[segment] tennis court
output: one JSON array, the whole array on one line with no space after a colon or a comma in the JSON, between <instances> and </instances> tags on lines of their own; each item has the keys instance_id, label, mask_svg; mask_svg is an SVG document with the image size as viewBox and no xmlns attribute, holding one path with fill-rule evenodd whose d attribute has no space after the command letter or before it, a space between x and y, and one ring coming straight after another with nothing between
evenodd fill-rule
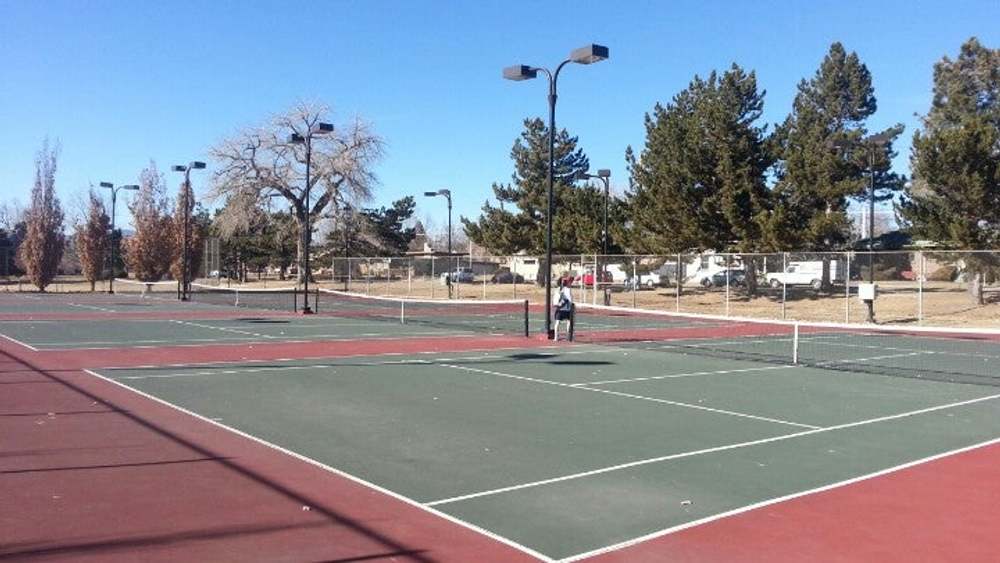
<instances>
[{"instance_id":1,"label":"tennis court","mask_svg":"<svg viewBox=\"0 0 1000 563\"><path fill-rule=\"evenodd\" d=\"M200 418L336 471L487 534L542 560L581 560L692 526L1000 440L1000 340L994 334L827 326L646 313L605 307L580 307L575 343L545 343L524 338L524 346L500 346L488 340L499 326L516 335L522 322L516 315L505 324L481 318L500 314L495 304L451 316L447 327L391 317L406 307L394 302L381 319L361 314L361 304L345 307L339 316L325 316L322 298L317 317L287 317L262 309L239 309L234 318L5 321L0 326L4 335L42 351L102 347L208 346L233 342L355 339L479 336L479 349L375 353L364 351L304 359L291 357L203 362L192 352L190 361L93 366L86 372ZM217 312L222 305L199 303L197 297L176 311ZM427 316L442 317L447 304L436 303ZM488 327L454 328L475 319ZM369 315L384 304L368 301Z\"/></svg>"}]
</instances>

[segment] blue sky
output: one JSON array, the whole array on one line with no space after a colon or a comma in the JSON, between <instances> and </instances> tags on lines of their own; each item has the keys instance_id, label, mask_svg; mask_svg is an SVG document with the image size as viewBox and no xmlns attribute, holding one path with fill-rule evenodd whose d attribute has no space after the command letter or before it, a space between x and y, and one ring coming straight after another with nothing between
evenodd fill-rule
<instances>
[{"instance_id":1,"label":"blue sky","mask_svg":"<svg viewBox=\"0 0 1000 563\"><path fill-rule=\"evenodd\" d=\"M1000 47L1000 1L820 1L496 2L492 1L448 2L384 1L328 2L204 1L200 2L0 0L0 199L26 200L33 178L33 156L46 136L61 141L62 151L56 186L64 201L96 182L132 183L152 157L164 171L172 164L206 157L206 149L242 127L256 124L302 100L322 101L334 107L337 121L359 115L371 121L387 143L387 154L376 170L381 181L374 204L441 187L453 189L456 214L477 215L493 181L507 181L513 169L508 153L525 117L546 115L546 90L543 81L515 83L501 80L501 68L514 63L554 66L576 46L594 42L610 47L611 60L590 66L570 66L561 77L557 122L579 137L593 168L610 168L617 190L626 184L623 153L628 144L640 149L644 140L643 116L658 101L667 102L695 76L736 63L757 73L759 86L766 90L765 121L780 122L789 110L797 82L813 74L833 40L858 53L873 74L879 110L871 122L873 130L901 122L908 126L895 168L908 174L909 138L929 104L933 63L945 55L955 56L962 41L974 35L990 47ZM443 200L419 200L418 216L442 220ZM209 175L194 176L195 189L203 189ZM173 190L181 178L168 177Z\"/></svg>"}]
</instances>

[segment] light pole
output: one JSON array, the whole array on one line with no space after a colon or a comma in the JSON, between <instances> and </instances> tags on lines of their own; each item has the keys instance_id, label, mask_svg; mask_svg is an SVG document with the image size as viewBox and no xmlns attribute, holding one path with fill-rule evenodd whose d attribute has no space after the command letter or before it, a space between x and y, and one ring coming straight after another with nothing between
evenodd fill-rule
<instances>
[{"instance_id":1,"label":"light pole","mask_svg":"<svg viewBox=\"0 0 1000 563\"><path fill-rule=\"evenodd\" d=\"M565 65L571 62L581 64L590 64L607 59L610 53L606 46L592 44L573 50L570 54L569 58L560 63L554 72L542 67L533 67L525 65L514 65L503 69L503 78L515 81L521 81L536 78L539 71L545 73L549 80L549 144L548 181L546 218L546 245L545 284L546 295L545 304L545 327L548 338L552 339L554 335L551 324L552 316L552 292L551 288L552 252L552 226L554 199L553 190L554 166L555 111L557 99L557 82L559 74Z\"/></svg>"},{"instance_id":2,"label":"light pole","mask_svg":"<svg viewBox=\"0 0 1000 563\"><path fill-rule=\"evenodd\" d=\"M190 288L190 274L188 270L189 260L190 220L190 215L194 202L193 194L190 184L190 171L193 169L206 169L206 163L199 161L193 161L186 165L174 165L172 168L173 171L184 173L184 180L183 189L185 190L183 199L184 203L183 232L182 240L181 273L181 290L180 299L187 302Z\"/></svg>"},{"instance_id":3,"label":"light pole","mask_svg":"<svg viewBox=\"0 0 1000 563\"><path fill-rule=\"evenodd\" d=\"M313 137L327 134L333 131L333 124L320 122L310 127L304 136L298 133L292 133L289 138L289 144L304 144L306 153L306 181L304 199L304 235L302 236L304 248L304 294L302 314L312 314L313 312L309 305L309 280L311 275L310 264L310 254L311 234L310 217L311 213L310 206L310 194L312 182L311 173L311 164L312 142Z\"/></svg>"},{"instance_id":4,"label":"light pole","mask_svg":"<svg viewBox=\"0 0 1000 563\"><path fill-rule=\"evenodd\" d=\"M140 190L138 185L124 185L115 187L113 183L105 182L100 182L100 187L110 189L112 198L111 232L109 236L110 250L109 287L108 291L109 295L114 293L113 284L115 273L115 250L114 237L115 227L116 205L117 192L122 189L132 191Z\"/></svg>"},{"instance_id":5,"label":"light pole","mask_svg":"<svg viewBox=\"0 0 1000 563\"><path fill-rule=\"evenodd\" d=\"M344 236L344 252L346 268L344 278L344 291L349 291L350 269L350 229L353 223L353 208L345 202L343 210L344 216L343 222Z\"/></svg>"},{"instance_id":6,"label":"light pole","mask_svg":"<svg viewBox=\"0 0 1000 563\"><path fill-rule=\"evenodd\" d=\"M609 179L611 173L609 169L599 169L596 175L592 175L586 172L581 171L576 174L575 179L579 180L598 179L602 181L604 186L604 203L602 229L602 256L606 258L608 254L608 221L609 199L610 183ZM594 273L594 287L595 291L601 280L599 278L604 278L604 263L599 263ZM605 287L603 294L604 305L610 305L610 299L609 288Z\"/></svg>"},{"instance_id":7,"label":"light pole","mask_svg":"<svg viewBox=\"0 0 1000 563\"><path fill-rule=\"evenodd\" d=\"M890 143L895 135L890 131L868 136L860 141L867 151L869 172L869 187L868 200L869 210L868 233L868 253L869 283L874 289L874 225L876 193L875 180L875 163L876 151ZM875 323L874 310L874 299L864 299L867 309L866 322ZM833 143L836 148L847 149L853 145L849 140L838 140Z\"/></svg>"},{"instance_id":8,"label":"light pole","mask_svg":"<svg viewBox=\"0 0 1000 563\"><path fill-rule=\"evenodd\" d=\"M448 217L447 245L447 249L449 257L449 266L451 273L458 269L454 267L452 253L452 199L450 189L440 189L436 192L428 191L423 193L427 197L432 197L441 196L445 197L447 201Z\"/></svg>"}]
</instances>

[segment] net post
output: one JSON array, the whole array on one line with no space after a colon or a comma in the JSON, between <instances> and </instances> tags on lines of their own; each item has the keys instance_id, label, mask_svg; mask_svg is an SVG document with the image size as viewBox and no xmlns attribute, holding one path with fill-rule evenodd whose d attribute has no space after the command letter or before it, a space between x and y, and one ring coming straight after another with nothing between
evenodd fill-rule
<instances>
[{"instance_id":1,"label":"net post","mask_svg":"<svg viewBox=\"0 0 1000 563\"><path fill-rule=\"evenodd\" d=\"M293 294L293 312L299 312L298 299L298 291L299 293L298 287L294 287L292 292ZM238 303L238 296L239 294L237 289L237 305Z\"/></svg>"},{"instance_id":2,"label":"net post","mask_svg":"<svg viewBox=\"0 0 1000 563\"><path fill-rule=\"evenodd\" d=\"M524 324L524 335L526 338L530 336L529 325L529 302L526 298L523 302Z\"/></svg>"},{"instance_id":3,"label":"net post","mask_svg":"<svg viewBox=\"0 0 1000 563\"><path fill-rule=\"evenodd\" d=\"M400 324L405 324L405 301L400 301Z\"/></svg>"},{"instance_id":4,"label":"net post","mask_svg":"<svg viewBox=\"0 0 1000 563\"><path fill-rule=\"evenodd\" d=\"M313 308L313 309L315 313L319 313L319 298L320 292L318 287L314 289Z\"/></svg>"},{"instance_id":5,"label":"net post","mask_svg":"<svg viewBox=\"0 0 1000 563\"><path fill-rule=\"evenodd\" d=\"M412 284L413 264L413 260L412 258L408 260L407 275L407 297L410 297L412 293Z\"/></svg>"},{"instance_id":6,"label":"net post","mask_svg":"<svg viewBox=\"0 0 1000 563\"><path fill-rule=\"evenodd\" d=\"M799 323L795 322L793 325L793 337L792 362L795 366L798 364L799 348Z\"/></svg>"}]
</instances>

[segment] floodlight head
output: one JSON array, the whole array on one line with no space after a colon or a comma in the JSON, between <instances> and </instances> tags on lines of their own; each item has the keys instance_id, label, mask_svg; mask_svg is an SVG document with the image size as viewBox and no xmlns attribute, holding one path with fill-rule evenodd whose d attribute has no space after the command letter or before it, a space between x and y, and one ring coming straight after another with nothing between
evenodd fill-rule
<instances>
[{"instance_id":1,"label":"floodlight head","mask_svg":"<svg viewBox=\"0 0 1000 563\"><path fill-rule=\"evenodd\" d=\"M612 175L610 169L599 169L597 172L597 176L601 178L608 178Z\"/></svg>"},{"instance_id":2,"label":"floodlight head","mask_svg":"<svg viewBox=\"0 0 1000 563\"><path fill-rule=\"evenodd\" d=\"M509 80L516 81L520 81L537 78L537 71L538 70L526 65L514 65L503 69L503 78Z\"/></svg>"},{"instance_id":3,"label":"floodlight head","mask_svg":"<svg viewBox=\"0 0 1000 563\"><path fill-rule=\"evenodd\" d=\"M100 182L99 185L100 187L105 188L113 188L114 186L112 183L108 182Z\"/></svg>"},{"instance_id":4,"label":"floodlight head","mask_svg":"<svg viewBox=\"0 0 1000 563\"><path fill-rule=\"evenodd\" d=\"M129 190L134 191L138 191L141 187L137 185L123 185L125 186L120 186L119 189Z\"/></svg>"},{"instance_id":5,"label":"floodlight head","mask_svg":"<svg viewBox=\"0 0 1000 563\"><path fill-rule=\"evenodd\" d=\"M573 179L577 181L586 180L591 178L591 176L588 172L584 171L578 171L574 174Z\"/></svg>"},{"instance_id":6,"label":"floodlight head","mask_svg":"<svg viewBox=\"0 0 1000 563\"><path fill-rule=\"evenodd\" d=\"M893 135L889 132L884 132L869 136L866 140L869 144L880 146L888 144L892 139Z\"/></svg>"},{"instance_id":7,"label":"floodlight head","mask_svg":"<svg viewBox=\"0 0 1000 563\"><path fill-rule=\"evenodd\" d=\"M438 193L433 191L427 191L423 194L427 197L434 197L438 195Z\"/></svg>"},{"instance_id":8,"label":"floodlight head","mask_svg":"<svg viewBox=\"0 0 1000 563\"><path fill-rule=\"evenodd\" d=\"M300 144L305 142L305 138L301 135L297 133L292 133L287 140L291 144Z\"/></svg>"},{"instance_id":9,"label":"floodlight head","mask_svg":"<svg viewBox=\"0 0 1000 563\"><path fill-rule=\"evenodd\" d=\"M171 167L172 172L173 171L179 172L183 172L187 171L188 167L183 165L175 165Z\"/></svg>"},{"instance_id":10,"label":"floodlight head","mask_svg":"<svg viewBox=\"0 0 1000 563\"><path fill-rule=\"evenodd\" d=\"M321 135L326 134L332 132L334 128L332 124L328 123L320 122L313 127L310 132L313 135Z\"/></svg>"},{"instance_id":11,"label":"floodlight head","mask_svg":"<svg viewBox=\"0 0 1000 563\"><path fill-rule=\"evenodd\" d=\"M570 54L569 58L572 62L580 64L590 64L602 61L608 59L609 55L609 49L605 46L595 44L591 44L586 46L575 49Z\"/></svg>"},{"instance_id":12,"label":"floodlight head","mask_svg":"<svg viewBox=\"0 0 1000 563\"><path fill-rule=\"evenodd\" d=\"M834 148L839 149L846 149L851 147L854 143L850 139L841 138L831 141L830 145Z\"/></svg>"},{"instance_id":13,"label":"floodlight head","mask_svg":"<svg viewBox=\"0 0 1000 563\"><path fill-rule=\"evenodd\" d=\"M192 169L205 169L206 167L206 163L199 161L194 161L189 164L189 168Z\"/></svg>"}]
</instances>

